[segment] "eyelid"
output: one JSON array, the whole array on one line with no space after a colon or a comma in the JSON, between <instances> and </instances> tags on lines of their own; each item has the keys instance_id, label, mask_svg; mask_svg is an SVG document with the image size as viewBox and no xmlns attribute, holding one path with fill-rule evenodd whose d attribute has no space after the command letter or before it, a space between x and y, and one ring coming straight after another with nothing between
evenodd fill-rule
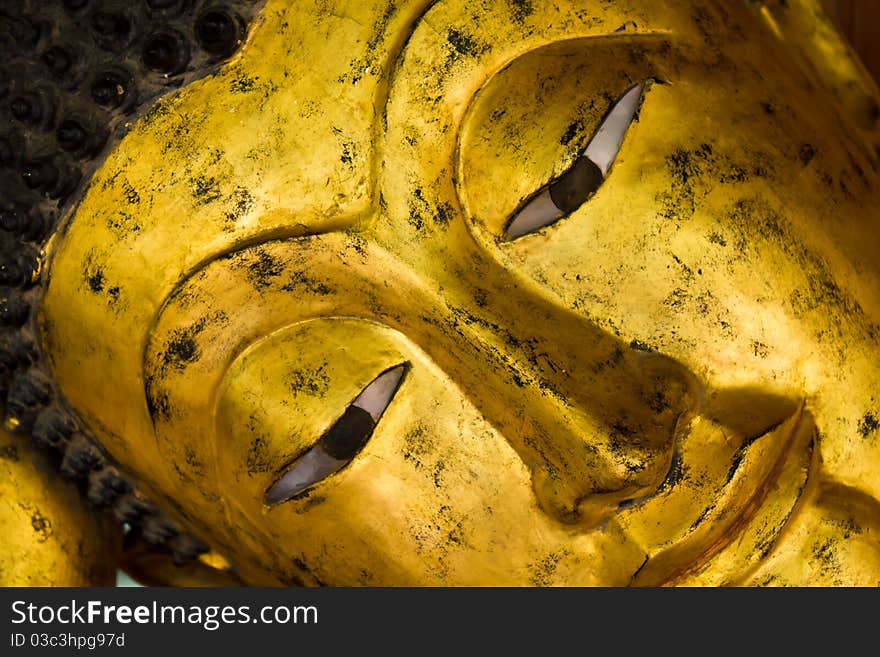
<instances>
[{"instance_id":1,"label":"eyelid","mask_svg":"<svg viewBox=\"0 0 880 657\"><path fill-rule=\"evenodd\" d=\"M298 457L293 463L267 490L264 497L266 505L274 505L288 500L300 492L340 470L359 453L371 436L382 415L389 405L400 386L408 365L403 363L384 371L365 387L339 418L314 446Z\"/></svg>"},{"instance_id":2,"label":"eyelid","mask_svg":"<svg viewBox=\"0 0 880 657\"><path fill-rule=\"evenodd\" d=\"M614 104L585 149L568 170L543 187L522 206L508 223L503 236L505 240L513 240L551 224L566 216L582 205L596 191L607 176L629 127L636 116L646 83L642 81L631 87Z\"/></svg>"}]
</instances>

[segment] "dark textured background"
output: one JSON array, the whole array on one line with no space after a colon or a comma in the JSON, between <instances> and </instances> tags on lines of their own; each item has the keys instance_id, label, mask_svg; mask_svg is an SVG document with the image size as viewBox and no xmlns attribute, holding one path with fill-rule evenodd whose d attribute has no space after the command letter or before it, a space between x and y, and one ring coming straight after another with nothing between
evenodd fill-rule
<instances>
[{"instance_id":1,"label":"dark textured background","mask_svg":"<svg viewBox=\"0 0 880 657\"><path fill-rule=\"evenodd\" d=\"M880 83L880 0L823 0L826 8L848 38L860 56L866 67Z\"/></svg>"}]
</instances>

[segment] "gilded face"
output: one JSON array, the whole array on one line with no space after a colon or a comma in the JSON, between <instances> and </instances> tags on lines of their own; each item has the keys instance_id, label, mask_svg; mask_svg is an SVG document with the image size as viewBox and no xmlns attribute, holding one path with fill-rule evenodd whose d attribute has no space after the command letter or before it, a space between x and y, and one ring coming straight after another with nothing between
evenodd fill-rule
<instances>
[{"instance_id":1,"label":"gilded face","mask_svg":"<svg viewBox=\"0 0 880 657\"><path fill-rule=\"evenodd\" d=\"M759 577L798 580L812 545L798 538L798 522L831 495L842 508L856 508L863 532L877 532L880 306L877 157L834 103L803 71L793 49L746 3L564 1L351 3L268 1L245 47L223 70L160 102L137 121L94 178L66 231L56 239L41 315L44 346L60 389L109 453L180 520L222 553L253 583L400 584L576 584L741 583ZM841 571L867 572L868 552L849 551Z\"/></svg>"}]
</instances>

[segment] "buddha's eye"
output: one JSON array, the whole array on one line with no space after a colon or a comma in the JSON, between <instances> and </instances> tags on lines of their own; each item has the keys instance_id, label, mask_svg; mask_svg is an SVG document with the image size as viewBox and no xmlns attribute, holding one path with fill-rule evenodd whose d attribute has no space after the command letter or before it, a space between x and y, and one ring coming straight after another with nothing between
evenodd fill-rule
<instances>
[{"instance_id":1,"label":"buddha's eye","mask_svg":"<svg viewBox=\"0 0 880 657\"><path fill-rule=\"evenodd\" d=\"M595 193L604 180L619 150L625 134L637 113L645 83L640 82L629 89L612 107L585 149L570 168L530 197L513 216L505 229L504 236L505 240L513 240L556 222L575 211Z\"/></svg>"},{"instance_id":2,"label":"buddha's eye","mask_svg":"<svg viewBox=\"0 0 880 657\"><path fill-rule=\"evenodd\" d=\"M346 465L359 453L371 436L382 415L394 396L402 381L407 365L400 364L385 371L368 384L340 417L313 447L298 457L290 466L267 490L265 496L265 504L272 505L285 501L312 485L338 471Z\"/></svg>"}]
</instances>

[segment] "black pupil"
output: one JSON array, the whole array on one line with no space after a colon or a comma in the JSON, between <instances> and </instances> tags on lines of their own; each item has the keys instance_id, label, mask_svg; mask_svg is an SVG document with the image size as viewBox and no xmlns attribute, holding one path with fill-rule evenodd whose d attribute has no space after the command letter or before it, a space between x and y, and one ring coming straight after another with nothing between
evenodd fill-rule
<instances>
[{"instance_id":1,"label":"black pupil","mask_svg":"<svg viewBox=\"0 0 880 657\"><path fill-rule=\"evenodd\" d=\"M321 439L318 444L331 456L339 460L351 460L364 446L374 430L375 424L371 415L366 411L352 404L339 419Z\"/></svg>"},{"instance_id":2,"label":"black pupil","mask_svg":"<svg viewBox=\"0 0 880 657\"><path fill-rule=\"evenodd\" d=\"M569 214L576 210L597 191L604 178L602 172L596 164L586 157L582 155L571 168L550 185L549 192L551 199L560 211Z\"/></svg>"}]
</instances>

